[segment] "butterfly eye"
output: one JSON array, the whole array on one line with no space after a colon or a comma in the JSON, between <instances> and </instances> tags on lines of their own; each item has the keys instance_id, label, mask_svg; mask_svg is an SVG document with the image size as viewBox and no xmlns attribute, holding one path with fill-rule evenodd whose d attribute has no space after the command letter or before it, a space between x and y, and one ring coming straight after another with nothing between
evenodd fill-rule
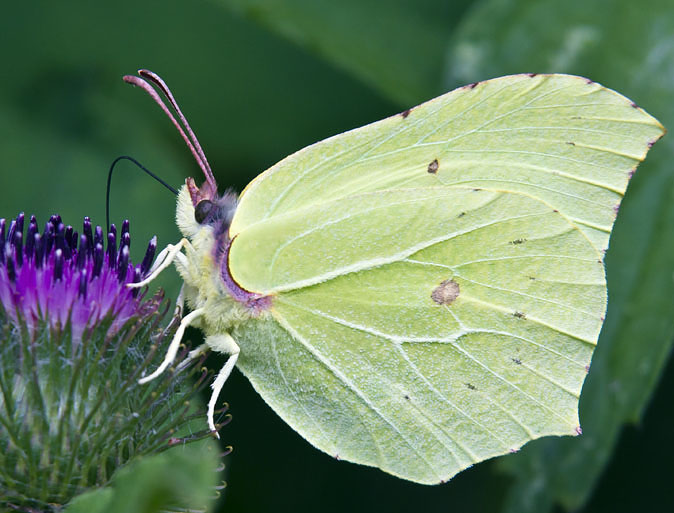
<instances>
[{"instance_id":1,"label":"butterfly eye","mask_svg":"<svg viewBox=\"0 0 674 513\"><path fill-rule=\"evenodd\" d=\"M208 215L211 211L213 207L213 202L209 200L202 200L196 205L195 212L195 219L200 225L204 222Z\"/></svg>"}]
</instances>

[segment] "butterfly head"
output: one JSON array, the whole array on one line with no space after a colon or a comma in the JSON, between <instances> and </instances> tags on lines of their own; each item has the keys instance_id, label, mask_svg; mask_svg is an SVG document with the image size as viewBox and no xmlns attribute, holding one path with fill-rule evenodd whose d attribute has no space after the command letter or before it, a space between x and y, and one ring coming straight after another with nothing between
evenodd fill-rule
<instances>
[{"instance_id":1,"label":"butterfly head","mask_svg":"<svg viewBox=\"0 0 674 513\"><path fill-rule=\"evenodd\" d=\"M204 194L203 187L209 183L205 182L201 189L197 187L193 178L187 178L185 186L179 191L176 214L176 221L183 235L189 238L195 237L197 233L207 227L216 239L225 239L237 205L237 195L232 191L226 191L221 196L216 192L209 194Z\"/></svg>"}]
</instances>

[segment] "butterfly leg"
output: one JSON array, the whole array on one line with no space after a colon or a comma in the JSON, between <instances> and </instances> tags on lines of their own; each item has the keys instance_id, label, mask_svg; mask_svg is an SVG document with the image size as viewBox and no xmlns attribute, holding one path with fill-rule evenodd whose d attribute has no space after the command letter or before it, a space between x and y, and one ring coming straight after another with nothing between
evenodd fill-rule
<instances>
[{"instance_id":1,"label":"butterfly leg","mask_svg":"<svg viewBox=\"0 0 674 513\"><path fill-rule=\"evenodd\" d=\"M162 373L174 360L177 354L185 329L197 318L204 314L205 310L201 308L193 311L184 317L183 317L179 326L169 346L164 360L154 372L148 376L139 379L139 384L144 384L154 379Z\"/></svg>"},{"instance_id":2,"label":"butterfly leg","mask_svg":"<svg viewBox=\"0 0 674 513\"><path fill-rule=\"evenodd\" d=\"M191 361L207 352L211 348L205 343L204 343L189 352L187 357L176 367L176 372L180 371L190 364Z\"/></svg>"},{"instance_id":3,"label":"butterfly leg","mask_svg":"<svg viewBox=\"0 0 674 513\"><path fill-rule=\"evenodd\" d=\"M208 412L207 417L209 428L219 437L213 420L215 408L219 394L236 363L240 350L234 339L227 333L211 336L206 339L206 344L215 351L221 352L230 355L225 364L219 372L215 380L212 385L212 394L208 404Z\"/></svg>"},{"instance_id":4,"label":"butterfly leg","mask_svg":"<svg viewBox=\"0 0 674 513\"><path fill-rule=\"evenodd\" d=\"M133 283L126 285L130 288L139 288L149 284L153 280L176 259L184 263L185 257L180 251L185 247L190 245L189 241L185 238L184 238L174 245L170 244L160 252L151 268L147 277L143 280L137 283Z\"/></svg>"}]
</instances>

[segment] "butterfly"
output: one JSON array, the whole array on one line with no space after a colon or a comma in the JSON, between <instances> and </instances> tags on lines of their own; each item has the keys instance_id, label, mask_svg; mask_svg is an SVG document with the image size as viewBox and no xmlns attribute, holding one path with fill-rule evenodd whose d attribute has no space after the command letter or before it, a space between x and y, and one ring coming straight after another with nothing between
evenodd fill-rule
<instances>
[{"instance_id":1,"label":"butterfly","mask_svg":"<svg viewBox=\"0 0 674 513\"><path fill-rule=\"evenodd\" d=\"M578 400L606 312L607 294L603 260L619 205L634 170L665 131L659 122L623 96L585 78L566 75L518 74L470 84L386 119L318 142L289 156L254 179L238 197L229 191L221 195L203 151L164 80L146 69L123 80L146 90L173 121L206 176L201 187L189 177L178 195L176 220L184 239L161 252L149 277L136 286L145 286L173 262L184 282L181 295L189 306L161 364L143 383L155 378L173 363L186 326L201 328L206 342L189 354L192 358L210 349L230 355L214 381L208 408L208 426L215 432L213 416L219 392L236 365L275 412L311 444L333 457L379 468L404 479L427 484L444 482L473 463L518 450L523 444L545 435L579 435ZM158 94L163 93L178 120Z\"/></svg>"}]
</instances>

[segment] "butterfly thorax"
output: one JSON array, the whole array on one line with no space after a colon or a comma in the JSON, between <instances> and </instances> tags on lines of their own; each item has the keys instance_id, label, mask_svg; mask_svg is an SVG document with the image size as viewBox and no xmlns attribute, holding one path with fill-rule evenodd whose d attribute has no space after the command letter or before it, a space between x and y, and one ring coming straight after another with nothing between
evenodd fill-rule
<instances>
[{"instance_id":1,"label":"butterfly thorax","mask_svg":"<svg viewBox=\"0 0 674 513\"><path fill-rule=\"evenodd\" d=\"M187 304L191 310L203 308L205 313L202 319L202 329L208 334L229 331L240 323L263 314L259 308L247 303L245 298L240 297L223 275L223 271L227 274L227 260L229 244L228 230L236 205L236 199L233 194L227 193L214 199L201 223L196 220L199 216L191 198L187 188L183 186L178 197L176 216L177 223L182 233L192 243L185 248L186 262L176 261L176 266L185 283L184 293Z\"/></svg>"}]
</instances>

